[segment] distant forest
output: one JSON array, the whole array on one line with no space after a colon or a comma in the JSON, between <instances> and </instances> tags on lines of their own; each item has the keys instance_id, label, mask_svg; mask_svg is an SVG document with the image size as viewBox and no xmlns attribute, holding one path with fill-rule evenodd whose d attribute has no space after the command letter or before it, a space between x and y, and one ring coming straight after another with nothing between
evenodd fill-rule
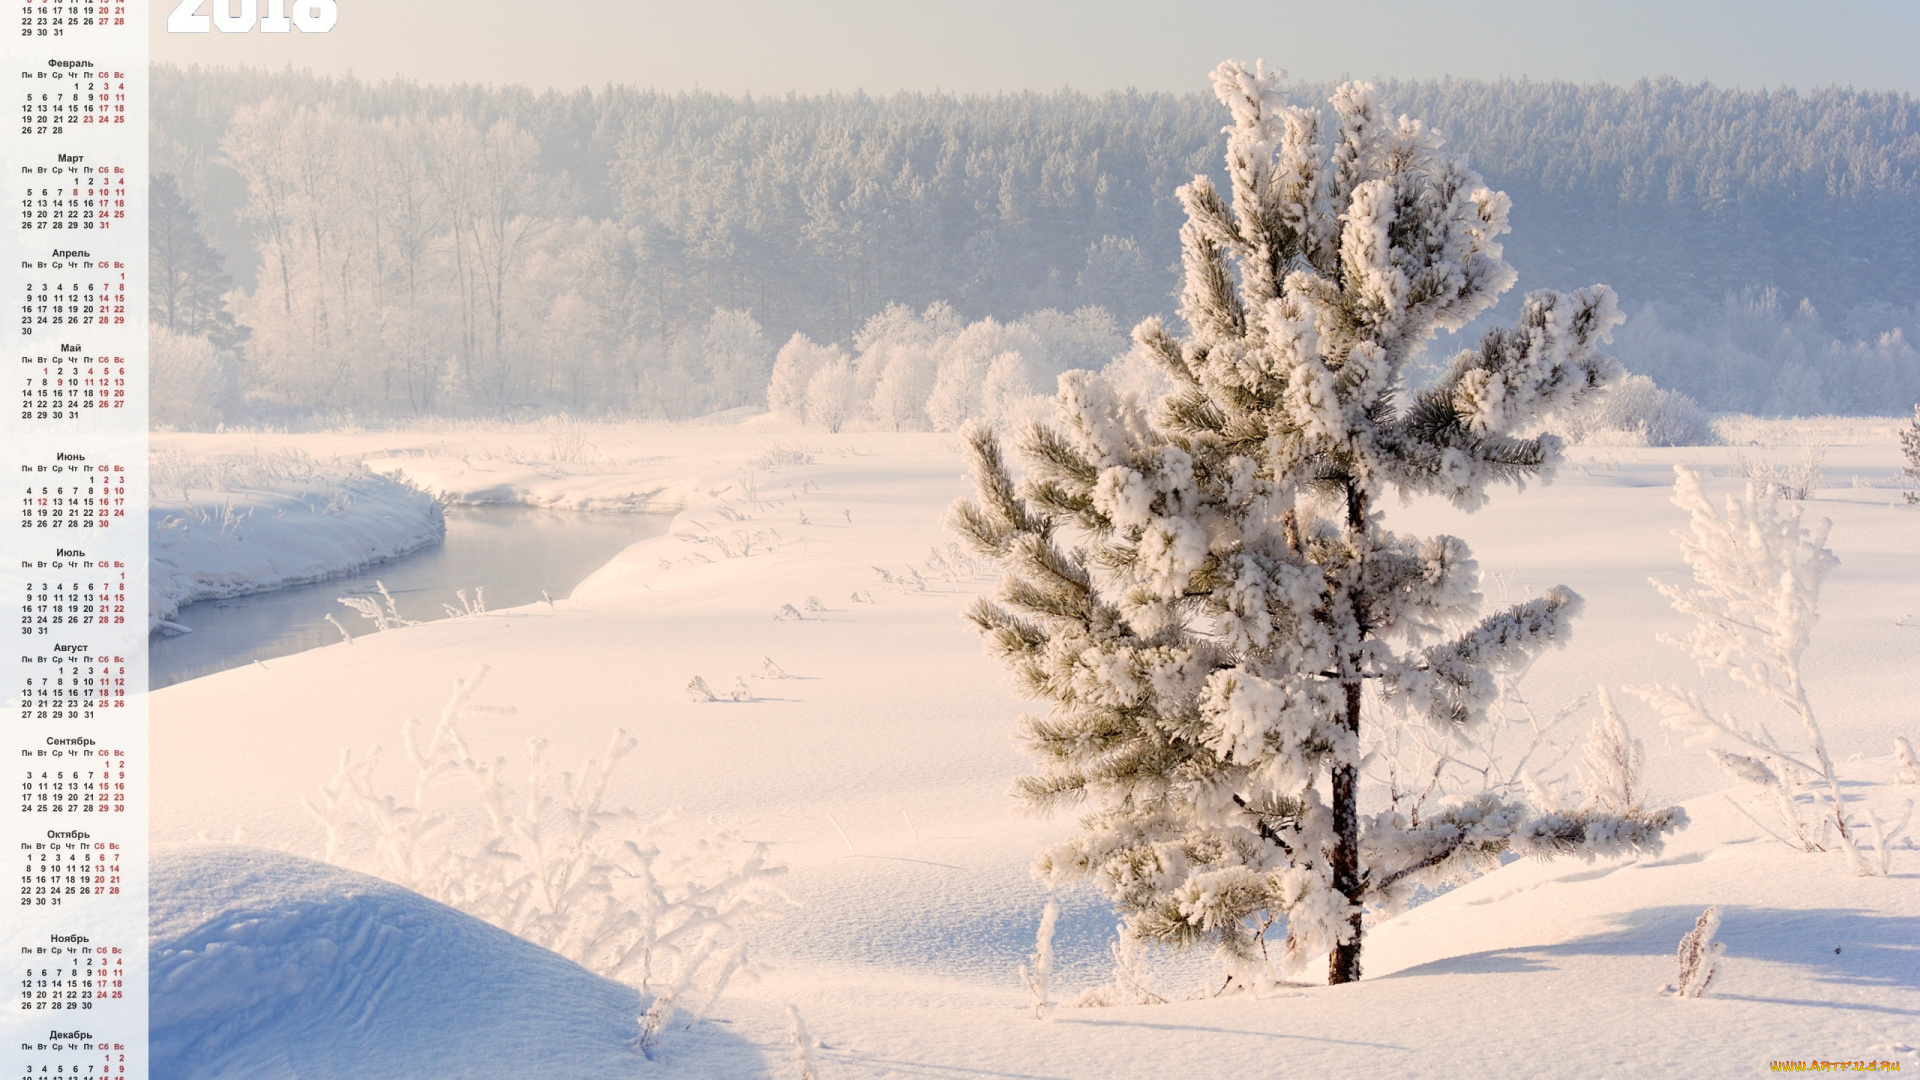
<instances>
[{"instance_id":1,"label":"distant forest","mask_svg":"<svg viewBox=\"0 0 1920 1080\"><path fill-rule=\"evenodd\" d=\"M171 328L166 349L180 422L299 412L398 414L561 410L674 416L765 401L763 371L791 333L844 344L891 305L949 304L960 318L1012 320L1047 309L1105 308L1122 326L1172 309L1181 216L1173 191L1198 173L1220 174L1225 112L1210 95L1038 93L747 98L615 88L569 93L320 78L296 73L155 66L152 78L156 261L154 318ZM1385 84L1390 103L1439 132L1515 203L1507 251L1521 278L1503 313L1528 289L1611 283L1631 316L1616 351L1629 366L1718 410L1899 413L1920 393L1920 110L1909 95L1849 91L1736 91L1664 80L1622 86L1444 80ZM1332 87L1300 83L1295 100L1322 106ZM725 313L725 362L711 358L716 312Z\"/></svg>"}]
</instances>

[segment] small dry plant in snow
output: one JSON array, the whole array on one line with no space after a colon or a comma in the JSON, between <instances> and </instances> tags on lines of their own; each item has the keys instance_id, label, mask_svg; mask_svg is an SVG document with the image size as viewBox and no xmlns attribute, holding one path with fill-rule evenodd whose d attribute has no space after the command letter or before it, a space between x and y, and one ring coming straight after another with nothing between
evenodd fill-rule
<instances>
[{"instance_id":1,"label":"small dry plant in snow","mask_svg":"<svg viewBox=\"0 0 1920 1080\"><path fill-rule=\"evenodd\" d=\"M1794 501L1806 501L1824 481L1825 448L1809 438L1802 442L1800 462L1796 465L1778 466L1762 459L1749 458L1743 453L1736 454L1736 465L1742 477L1761 491L1764 496L1781 498Z\"/></svg>"},{"instance_id":2,"label":"small dry plant in snow","mask_svg":"<svg viewBox=\"0 0 1920 1080\"><path fill-rule=\"evenodd\" d=\"M1920 755L1916 755L1914 748L1905 737L1896 737L1894 746L1896 767L1896 782L1903 785L1920 785Z\"/></svg>"},{"instance_id":3,"label":"small dry plant in snow","mask_svg":"<svg viewBox=\"0 0 1920 1080\"><path fill-rule=\"evenodd\" d=\"M1686 734L1688 747L1704 747L1730 775L1757 786L1773 804L1789 843L1808 851L1824 850L1830 836L1836 837L1857 874L1873 872L1858 849L1835 770L1801 676L1801 658L1811 639L1821 583L1838 561L1825 542L1831 523L1823 519L1806 526L1798 508L1788 509L1753 482L1717 510L1694 471L1678 466L1674 502L1690 514L1690 530L1681 535L1682 553L1697 583L1689 589L1654 580L1654 586L1695 623L1686 637L1661 639L1690 653L1703 671L1716 671L1776 701L1800 724L1805 748L1788 746L1762 723L1746 724L1730 714L1714 717L1695 693L1673 686L1643 686L1630 689L1660 711L1668 725ZM1798 796L1806 790L1817 808L1810 812Z\"/></svg>"},{"instance_id":4,"label":"small dry plant in snow","mask_svg":"<svg viewBox=\"0 0 1920 1080\"><path fill-rule=\"evenodd\" d=\"M615 731L606 749L575 772L554 773L544 757L545 740L529 740L522 788L509 786L507 759L481 760L463 738L458 724L476 714L513 712L471 702L488 669L484 665L458 683L429 733L416 719L403 727L404 760L411 772L411 791L403 795L380 792L375 775L380 748L360 757L344 752L339 770L307 808L326 830L325 861L380 876L554 951L601 975L625 981L657 995L642 1024L641 1049L648 1052L682 1001L701 1000L703 1012L738 974L751 974L746 931L792 904L773 884L786 868L770 861L766 848L728 830L688 836L672 815L648 822L627 808L607 805L607 790L618 766L638 745L623 731Z\"/></svg>"},{"instance_id":5,"label":"small dry plant in snow","mask_svg":"<svg viewBox=\"0 0 1920 1080\"><path fill-rule=\"evenodd\" d=\"M784 1007L789 1020L789 1036L793 1046L793 1056L798 1069L798 1080L818 1080L817 1064L814 1055L815 1041L808 1030L796 1006L789 1003Z\"/></svg>"},{"instance_id":6,"label":"small dry plant in snow","mask_svg":"<svg viewBox=\"0 0 1920 1080\"><path fill-rule=\"evenodd\" d=\"M1705 995L1716 973L1719 959L1725 952L1725 945L1713 940L1720 923L1719 908L1711 905L1699 916L1694 927L1680 941L1677 953L1678 976L1676 984L1668 989L1676 996L1697 998Z\"/></svg>"},{"instance_id":7,"label":"small dry plant in snow","mask_svg":"<svg viewBox=\"0 0 1920 1080\"><path fill-rule=\"evenodd\" d=\"M788 467L809 465L813 463L815 452L801 445L797 445L790 447L774 447L751 459L747 463L750 469L772 472Z\"/></svg>"},{"instance_id":8,"label":"small dry plant in snow","mask_svg":"<svg viewBox=\"0 0 1920 1080\"><path fill-rule=\"evenodd\" d=\"M1044 907L1042 918L1036 934L1036 949L1029 959L1029 963L1021 966L1020 975L1029 992L1037 1019L1046 1019L1055 1005L1050 992L1055 959L1052 941L1060 911L1057 903L1049 901Z\"/></svg>"},{"instance_id":9,"label":"small dry plant in snow","mask_svg":"<svg viewBox=\"0 0 1920 1080\"><path fill-rule=\"evenodd\" d=\"M554 463L591 461L594 457L596 448L587 438L586 425L564 413L548 419L544 425L549 448L547 459Z\"/></svg>"},{"instance_id":10,"label":"small dry plant in snow","mask_svg":"<svg viewBox=\"0 0 1920 1080\"><path fill-rule=\"evenodd\" d=\"M470 599L465 589L457 590L456 595L460 603L459 607L443 603L442 607L448 618L459 618L481 615L487 612L484 597L484 587L476 586Z\"/></svg>"},{"instance_id":11,"label":"small dry plant in snow","mask_svg":"<svg viewBox=\"0 0 1920 1080\"><path fill-rule=\"evenodd\" d=\"M1113 982L1085 990L1074 1003L1075 1007L1101 1007L1123 1005L1165 1004L1166 1000L1153 989L1153 975L1146 961L1146 944L1126 931L1125 924L1120 924L1116 940L1110 945L1114 963Z\"/></svg>"}]
</instances>

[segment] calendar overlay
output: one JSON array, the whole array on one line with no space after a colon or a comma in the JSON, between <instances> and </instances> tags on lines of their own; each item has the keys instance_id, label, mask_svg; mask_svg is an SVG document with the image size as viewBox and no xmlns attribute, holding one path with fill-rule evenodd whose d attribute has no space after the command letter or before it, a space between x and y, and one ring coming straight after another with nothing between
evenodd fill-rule
<instances>
[{"instance_id":1,"label":"calendar overlay","mask_svg":"<svg viewBox=\"0 0 1920 1080\"><path fill-rule=\"evenodd\" d=\"M9 993L0 998L0 1078L63 1077L142 1078L147 1075L147 319L147 25L150 5L86 0L0 0L12 7L18 33L0 40L0 78L13 82L13 99L0 142L0 171L16 211L0 232L0 293L7 301L10 346L0 357L12 382L0 416L0 474L11 487L10 512L0 519L0 659L0 755L15 784L0 805L0 847L6 854L8 916L0 922L0 953L10 966Z\"/></svg>"}]
</instances>

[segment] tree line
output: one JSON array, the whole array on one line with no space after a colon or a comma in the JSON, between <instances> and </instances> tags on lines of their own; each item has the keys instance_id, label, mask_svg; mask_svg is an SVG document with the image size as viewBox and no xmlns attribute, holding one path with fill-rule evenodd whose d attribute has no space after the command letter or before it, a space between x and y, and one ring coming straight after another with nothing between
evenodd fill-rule
<instances>
[{"instance_id":1,"label":"tree line","mask_svg":"<svg viewBox=\"0 0 1920 1080\"><path fill-rule=\"evenodd\" d=\"M153 81L153 164L178 195L154 220L200 268L163 279L171 291L231 278L213 311L236 402L255 411L403 414L561 409L670 416L763 401L765 382L741 389L741 355L713 356L717 338L753 353L762 374L791 333L843 344L890 305L948 305L965 320L1101 307L1121 325L1172 311L1181 213L1173 189L1220 168L1224 114L1203 95L1038 93L750 98L612 87L568 93L327 78L289 72L156 66ZM1689 349L1664 345L1674 328L1726 317L1729 296L1770 288L1792 309L1803 298L1841 349L1894 334L1891 382L1869 388L1831 377L1810 409L1845 409L1914 381L1910 342L1920 279L1920 119L1907 95L1836 90L1747 92L1664 80L1624 86L1446 80L1384 84L1391 107L1424 120L1515 201L1508 253L1526 289L1612 283L1630 314L1658 301L1663 322L1646 364L1700 368ZM1299 83L1286 90L1301 105L1325 101L1326 88ZM1714 406L1717 379L1701 379L1695 394ZM1756 377L1773 388L1783 359Z\"/></svg>"}]
</instances>

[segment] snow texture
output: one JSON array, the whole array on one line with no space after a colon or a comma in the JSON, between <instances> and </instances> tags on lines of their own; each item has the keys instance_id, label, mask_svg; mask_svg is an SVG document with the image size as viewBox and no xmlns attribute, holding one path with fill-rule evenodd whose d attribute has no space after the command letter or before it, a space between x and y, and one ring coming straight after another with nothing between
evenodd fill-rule
<instances>
[{"instance_id":1,"label":"snow texture","mask_svg":"<svg viewBox=\"0 0 1920 1080\"><path fill-rule=\"evenodd\" d=\"M640 1063L632 1044L643 1002L636 990L591 974L554 954L388 882L285 854L243 846L198 846L161 851L151 862L152 1074L155 1080L283 1076L357 1078L630 1076Z\"/></svg>"}]
</instances>

